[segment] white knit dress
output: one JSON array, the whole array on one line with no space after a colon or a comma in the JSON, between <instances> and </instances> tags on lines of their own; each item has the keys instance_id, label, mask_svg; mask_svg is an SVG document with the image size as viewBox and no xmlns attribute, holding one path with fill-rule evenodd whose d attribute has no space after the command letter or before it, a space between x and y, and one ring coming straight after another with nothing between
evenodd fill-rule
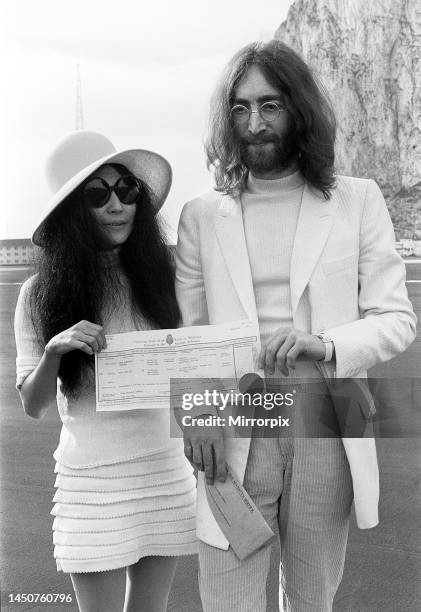
<instances>
[{"instance_id":1,"label":"white knit dress","mask_svg":"<svg viewBox=\"0 0 421 612\"><path fill-rule=\"evenodd\" d=\"M169 410L143 409L124 411L96 412L94 374L91 370L86 376L86 380L74 397L63 395L58 382L57 402L62 425L59 445L54 454L56 462L56 491L53 510L54 554L58 570L71 573L101 571L124 567L135 563L142 557L155 555L174 556L197 553L195 529L195 500L196 486L191 466L184 457L182 439L170 437L169 422ZM36 367L42 355L32 323L28 299L33 277L23 284L16 307L15 328L17 351L17 388L21 386L25 379ZM104 332L111 334L149 328L148 324L132 314L130 292L120 271L121 289L119 303L110 304L104 317Z\"/></svg>"}]
</instances>

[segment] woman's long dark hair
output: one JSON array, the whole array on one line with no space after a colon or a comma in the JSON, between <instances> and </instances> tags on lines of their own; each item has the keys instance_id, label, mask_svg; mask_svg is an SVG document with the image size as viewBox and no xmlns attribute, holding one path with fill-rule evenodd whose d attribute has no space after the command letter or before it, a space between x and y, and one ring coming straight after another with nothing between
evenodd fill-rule
<instances>
[{"instance_id":1,"label":"woman's long dark hair","mask_svg":"<svg viewBox=\"0 0 421 612\"><path fill-rule=\"evenodd\" d=\"M37 272L31 292L31 310L33 323L40 342L45 345L54 336L82 320L102 324L102 310L112 297L109 293L116 290L116 270L104 264L104 239L90 211L84 202L79 188L60 207L56 214L49 218L43 229L42 245L37 265ZM147 186L143 185L142 193L137 203L132 232L119 251L120 264L130 284L133 309L158 328L173 328L179 326L180 312L175 298L174 275L171 254L164 240L163 233L152 205ZM93 366L93 358L78 349L63 355L59 371L63 391L68 394L73 393L82 381L87 368ZM119 164L108 164L122 174L131 174L125 167Z\"/></svg>"},{"instance_id":2,"label":"woman's long dark hair","mask_svg":"<svg viewBox=\"0 0 421 612\"><path fill-rule=\"evenodd\" d=\"M294 129L293 135L298 151L297 164L305 179L313 186L321 191L326 199L330 198L330 193L335 184L334 173L334 146L336 131L336 121L329 99L305 62L290 47L279 41L273 40L266 43L251 43L239 51L229 63L212 99L209 134L206 144L208 167L212 167L215 173L216 190L232 194L238 193L244 186L247 169L241 161L239 147L230 118L230 112L233 102L235 91L241 79L252 65L258 66L270 84L280 92L290 115Z\"/></svg>"}]
</instances>

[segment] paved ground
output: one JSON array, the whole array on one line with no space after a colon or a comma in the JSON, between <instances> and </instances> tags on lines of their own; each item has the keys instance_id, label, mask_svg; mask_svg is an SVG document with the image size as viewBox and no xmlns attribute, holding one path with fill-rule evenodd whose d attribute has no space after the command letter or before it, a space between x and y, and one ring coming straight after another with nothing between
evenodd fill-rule
<instances>
[{"instance_id":1,"label":"paved ground","mask_svg":"<svg viewBox=\"0 0 421 612\"><path fill-rule=\"evenodd\" d=\"M383 379L376 382L379 399L382 406L382 420L379 424L381 434L393 437L377 441L381 475L381 524L372 531L358 531L352 522L344 578L335 601L334 612L418 612L421 608L421 561L420 496L419 492L421 448L419 423L421 392L419 384L421 345L421 338L400 358L375 371ZM14 363L15 351L12 332L13 311L19 285L1 284L0 289L0 340L1 344L0 367L0 429L1 545L0 574L2 589L2 611L77 612L76 604L8 604L8 593L72 593L69 577L56 572L52 556L50 509L54 483L52 454L58 437L59 425L57 415L51 414L39 422L24 416L14 389ZM201 612L197 586L197 565L195 557L180 560L168 607L170 612ZM408 286L416 311L421 314L421 284L409 282ZM275 612L277 575L274 569L269 586L270 612ZM1 283L18 282L19 271L0 272Z\"/></svg>"}]
</instances>

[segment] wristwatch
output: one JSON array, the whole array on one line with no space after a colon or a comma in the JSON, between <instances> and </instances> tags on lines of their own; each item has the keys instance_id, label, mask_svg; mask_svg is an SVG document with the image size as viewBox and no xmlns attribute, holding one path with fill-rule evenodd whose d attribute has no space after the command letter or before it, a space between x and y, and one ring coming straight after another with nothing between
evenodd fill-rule
<instances>
[{"instance_id":1,"label":"wristwatch","mask_svg":"<svg viewBox=\"0 0 421 612\"><path fill-rule=\"evenodd\" d=\"M327 362L331 361L333 357L334 351L334 345L333 341L324 331L317 333L316 336L322 340L325 345L325 354L324 361Z\"/></svg>"}]
</instances>

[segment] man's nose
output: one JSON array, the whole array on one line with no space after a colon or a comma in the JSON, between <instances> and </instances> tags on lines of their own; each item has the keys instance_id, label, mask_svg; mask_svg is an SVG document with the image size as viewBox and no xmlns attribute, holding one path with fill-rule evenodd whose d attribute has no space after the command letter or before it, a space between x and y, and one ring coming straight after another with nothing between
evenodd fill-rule
<instances>
[{"instance_id":1,"label":"man's nose","mask_svg":"<svg viewBox=\"0 0 421 612\"><path fill-rule=\"evenodd\" d=\"M261 117L259 112L256 110L250 111L248 125L248 131L253 134L259 133L265 129L265 123Z\"/></svg>"},{"instance_id":2,"label":"man's nose","mask_svg":"<svg viewBox=\"0 0 421 612\"><path fill-rule=\"evenodd\" d=\"M115 193L116 192L112 191L110 198L107 204L107 208L108 212L110 212L114 213L119 212L123 210L123 206L118 197Z\"/></svg>"}]
</instances>

